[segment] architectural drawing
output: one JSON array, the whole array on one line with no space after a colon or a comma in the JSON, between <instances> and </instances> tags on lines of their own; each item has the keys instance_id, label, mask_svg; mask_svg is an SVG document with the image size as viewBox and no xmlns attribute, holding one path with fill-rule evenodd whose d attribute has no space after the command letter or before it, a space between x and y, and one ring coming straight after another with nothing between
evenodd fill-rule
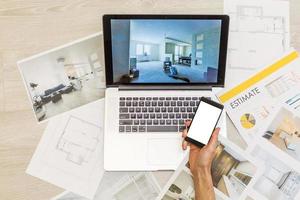
<instances>
[{"instance_id":1,"label":"architectural drawing","mask_svg":"<svg viewBox=\"0 0 300 200\"><path fill-rule=\"evenodd\" d=\"M91 155L96 149L98 144L100 140L99 135L101 128L95 125L77 117L70 115L60 138L58 141L56 149L66 153L66 160L72 162L76 164L81 165L88 162Z\"/></svg>"},{"instance_id":2,"label":"architectural drawing","mask_svg":"<svg viewBox=\"0 0 300 200\"><path fill-rule=\"evenodd\" d=\"M230 16L230 28L228 50L228 65L230 68L243 69L256 69L262 65L281 55L283 53L289 48L289 3L285 1L253 0L252 1L246 0L224 0L224 12Z\"/></svg>"},{"instance_id":3,"label":"architectural drawing","mask_svg":"<svg viewBox=\"0 0 300 200\"><path fill-rule=\"evenodd\" d=\"M103 134L104 113L101 111L104 110L104 99L99 100L80 107L50 120L45 130L42 138L26 171L27 173L64 189L68 191L73 192L80 196L91 199L95 196L98 187L104 173L103 162ZM73 199L71 195L69 199Z\"/></svg>"}]
</instances>

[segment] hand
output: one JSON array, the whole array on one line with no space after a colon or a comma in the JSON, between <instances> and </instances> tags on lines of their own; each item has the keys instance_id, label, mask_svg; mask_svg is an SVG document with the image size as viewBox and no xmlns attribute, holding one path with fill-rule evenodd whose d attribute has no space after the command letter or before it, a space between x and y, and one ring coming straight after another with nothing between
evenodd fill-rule
<instances>
[{"instance_id":1,"label":"hand","mask_svg":"<svg viewBox=\"0 0 300 200\"><path fill-rule=\"evenodd\" d=\"M218 144L218 136L220 129L221 128L216 128L212 135L208 144L201 148L200 148L193 144L188 143L187 141L183 140L182 145L183 150L187 150L187 146L190 146L189 160L190 170L194 176L198 176L201 172L210 170L208 171L210 172L213 159L214 159L216 151L215 151ZM187 128L190 126L191 122L190 120L185 122L186 129L183 131L182 136L184 140L187 135Z\"/></svg>"}]
</instances>

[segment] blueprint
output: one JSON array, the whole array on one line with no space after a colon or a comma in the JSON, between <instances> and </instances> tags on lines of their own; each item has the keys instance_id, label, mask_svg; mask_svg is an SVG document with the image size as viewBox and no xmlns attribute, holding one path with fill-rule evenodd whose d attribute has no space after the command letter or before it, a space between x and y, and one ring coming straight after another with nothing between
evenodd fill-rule
<instances>
[{"instance_id":1,"label":"blueprint","mask_svg":"<svg viewBox=\"0 0 300 200\"><path fill-rule=\"evenodd\" d=\"M56 149L66 154L66 160L74 163L75 164L82 165L89 162L91 159L92 154L96 151L96 149L99 144L101 139L100 136L101 128L94 124L88 122L75 116L70 115L68 120L58 141Z\"/></svg>"},{"instance_id":2,"label":"blueprint","mask_svg":"<svg viewBox=\"0 0 300 200\"><path fill-rule=\"evenodd\" d=\"M283 1L257 0L224 0L224 12L230 16L230 34L228 50L229 50L229 67L234 68L240 68L255 69L265 63L279 56L287 50L289 49L290 38L289 37L289 2Z\"/></svg>"},{"instance_id":3,"label":"blueprint","mask_svg":"<svg viewBox=\"0 0 300 200\"><path fill-rule=\"evenodd\" d=\"M229 40L228 46L227 77L228 82L230 85L234 85L250 75L255 71L259 69L267 63L277 58L290 48L290 36L289 13L289 1L259 0L224 0L224 14L228 14L230 17Z\"/></svg>"},{"instance_id":4,"label":"blueprint","mask_svg":"<svg viewBox=\"0 0 300 200\"><path fill-rule=\"evenodd\" d=\"M99 100L54 118L50 120L41 140L27 169L27 173L63 188L69 191L76 192L77 194L90 199L94 197L104 172L103 165L103 143L104 99Z\"/></svg>"}]
</instances>

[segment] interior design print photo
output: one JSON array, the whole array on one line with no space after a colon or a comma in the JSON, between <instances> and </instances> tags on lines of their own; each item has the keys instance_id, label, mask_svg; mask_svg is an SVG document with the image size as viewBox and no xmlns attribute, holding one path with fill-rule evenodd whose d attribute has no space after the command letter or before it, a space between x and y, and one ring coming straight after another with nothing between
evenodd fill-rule
<instances>
[{"instance_id":1,"label":"interior design print photo","mask_svg":"<svg viewBox=\"0 0 300 200\"><path fill-rule=\"evenodd\" d=\"M264 141L275 150L272 151L276 154L282 154L282 152L285 159L289 159L292 164L300 169L299 160L300 162L300 114L296 112L291 108L285 105L278 104L280 105L275 106L279 108L275 111L273 115L270 119L266 124L266 128L261 130L259 133Z\"/></svg>"},{"instance_id":2,"label":"interior design print photo","mask_svg":"<svg viewBox=\"0 0 300 200\"><path fill-rule=\"evenodd\" d=\"M101 92L104 86L104 71L101 60L101 35L98 33L75 42L23 60L18 63L28 94L30 100L37 120L39 121L43 121L56 115L70 110L77 107L96 100L103 96Z\"/></svg>"},{"instance_id":3,"label":"interior design print photo","mask_svg":"<svg viewBox=\"0 0 300 200\"><path fill-rule=\"evenodd\" d=\"M260 176L253 188L258 192L255 199L262 199L283 200L298 200L300 197L300 174L294 169L290 165L272 155L272 154L258 145L255 145L251 153L254 156L264 161L264 171L261 177Z\"/></svg>"},{"instance_id":4,"label":"interior design print photo","mask_svg":"<svg viewBox=\"0 0 300 200\"><path fill-rule=\"evenodd\" d=\"M216 155L212 163L212 179L217 200L228 200L241 199L245 198L248 192L247 190L253 185L262 172L260 166L256 163L254 161L252 157L235 145L223 137L219 136L220 142L216 149ZM161 194L163 193L162 200L177 200L179 199L190 200L195 200L195 194L194 185L191 172L190 172L188 160L188 155L183 162L175 172Z\"/></svg>"}]
</instances>

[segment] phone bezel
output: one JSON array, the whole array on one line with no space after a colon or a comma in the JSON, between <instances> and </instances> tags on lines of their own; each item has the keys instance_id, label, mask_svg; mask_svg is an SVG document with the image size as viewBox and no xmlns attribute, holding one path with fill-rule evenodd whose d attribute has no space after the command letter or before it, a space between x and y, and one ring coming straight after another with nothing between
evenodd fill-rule
<instances>
[{"instance_id":1,"label":"phone bezel","mask_svg":"<svg viewBox=\"0 0 300 200\"><path fill-rule=\"evenodd\" d=\"M196 115L199 107L202 101L213 106L218 108L222 110L221 111L220 114L216 122L213 130L210 136L211 139L212 134L215 129L217 124L218 124L220 118L223 111L224 106L223 105L216 102L208 99L204 97L201 97L199 104L195 112L195 116ZM192 138L188 137L188 134L187 137L184 139L187 141L193 144L194 144L199 147L203 147L208 144L203 144L203 143L196 140ZM191 127L193 123L193 119L192 119L191 123L189 127Z\"/></svg>"}]
</instances>

